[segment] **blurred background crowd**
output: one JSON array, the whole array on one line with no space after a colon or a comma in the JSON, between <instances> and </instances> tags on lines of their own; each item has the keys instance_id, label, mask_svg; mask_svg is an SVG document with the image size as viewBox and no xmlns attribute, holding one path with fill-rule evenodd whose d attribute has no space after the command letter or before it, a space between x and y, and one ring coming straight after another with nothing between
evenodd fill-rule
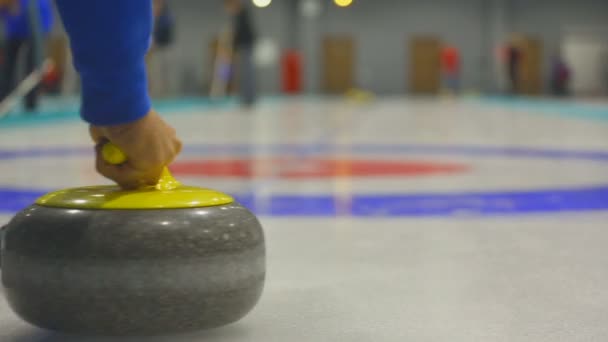
<instances>
[{"instance_id":1,"label":"blurred background crowd","mask_svg":"<svg viewBox=\"0 0 608 342\"><path fill-rule=\"evenodd\" d=\"M608 93L608 3L600 0L566 1L489 0L435 1L399 0L240 0L207 1L185 0L155 0L153 11L155 22L154 35L148 58L150 89L155 98L195 96L208 97L238 96L244 106L252 106L260 95L343 94L353 89L361 89L381 95L432 95L503 94L529 96L550 96L605 97ZM70 62L69 44L51 0L19 0L17 5L2 9L3 30L0 46L0 97L6 98L19 83L47 61L39 86L31 88L23 106L29 112L37 110L39 96L73 96L78 93L78 80Z\"/></svg>"}]
</instances>

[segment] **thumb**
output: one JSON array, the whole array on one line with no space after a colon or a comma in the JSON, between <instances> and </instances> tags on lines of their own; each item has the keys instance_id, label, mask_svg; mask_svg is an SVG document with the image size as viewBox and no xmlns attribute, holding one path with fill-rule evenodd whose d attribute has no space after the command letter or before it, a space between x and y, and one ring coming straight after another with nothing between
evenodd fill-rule
<instances>
[{"instance_id":1,"label":"thumb","mask_svg":"<svg viewBox=\"0 0 608 342\"><path fill-rule=\"evenodd\" d=\"M160 178L162 172L162 168L154 168L144 171L136 169L129 162L119 165L113 165L105 161L101 149L102 143L96 149L96 170L105 177L117 183L122 188L126 190L133 190L148 186L153 186L157 184Z\"/></svg>"}]
</instances>

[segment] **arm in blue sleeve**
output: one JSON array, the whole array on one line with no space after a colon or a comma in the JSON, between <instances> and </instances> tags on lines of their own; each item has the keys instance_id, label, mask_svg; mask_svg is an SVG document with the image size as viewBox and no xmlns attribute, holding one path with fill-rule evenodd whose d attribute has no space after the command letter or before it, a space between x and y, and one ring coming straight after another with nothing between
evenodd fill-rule
<instances>
[{"instance_id":1,"label":"arm in blue sleeve","mask_svg":"<svg viewBox=\"0 0 608 342\"><path fill-rule=\"evenodd\" d=\"M151 0L56 0L66 30L70 38L75 66L80 75L82 83L82 102L81 113L84 120L95 125L111 125L127 123L138 120L147 114L151 107L147 84L145 56L149 48L153 23Z\"/></svg>"}]
</instances>

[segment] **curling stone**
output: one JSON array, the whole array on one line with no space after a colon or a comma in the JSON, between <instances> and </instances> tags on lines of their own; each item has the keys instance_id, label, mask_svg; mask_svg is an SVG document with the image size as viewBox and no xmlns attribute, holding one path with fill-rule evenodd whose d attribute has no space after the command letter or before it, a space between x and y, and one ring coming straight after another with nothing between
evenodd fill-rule
<instances>
[{"instance_id":1,"label":"curling stone","mask_svg":"<svg viewBox=\"0 0 608 342\"><path fill-rule=\"evenodd\" d=\"M35 204L16 215L1 233L0 265L2 282L9 305L24 320L42 328L71 334L118 336L148 336L190 332L227 325L241 319L255 306L261 295L265 278L265 247L262 227L254 215L227 195L211 190L182 186L166 170L157 186L126 192L115 186L89 187L59 191L40 198ZM117 164L127 160L112 144L104 146L104 155L108 161Z\"/></svg>"}]
</instances>

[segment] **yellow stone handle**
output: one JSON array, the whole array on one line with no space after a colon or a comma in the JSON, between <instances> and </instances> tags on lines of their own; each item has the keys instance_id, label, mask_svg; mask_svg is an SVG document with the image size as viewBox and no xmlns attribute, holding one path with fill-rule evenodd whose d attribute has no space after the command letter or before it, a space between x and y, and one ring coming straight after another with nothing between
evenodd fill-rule
<instances>
[{"instance_id":1,"label":"yellow stone handle","mask_svg":"<svg viewBox=\"0 0 608 342\"><path fill-rule=\"evenodd\" d=\"M105 161L110 164L115 165L119 165L125 163L128 159L126 155L119 147L112 143L108 141L102 148L102 155ZM163 191L167 191L175 189L182 185L171 174L167 167L165 167L162 172L161 176L158 183L155 187L158 190Z\"/></svg>"}]
</instances>

